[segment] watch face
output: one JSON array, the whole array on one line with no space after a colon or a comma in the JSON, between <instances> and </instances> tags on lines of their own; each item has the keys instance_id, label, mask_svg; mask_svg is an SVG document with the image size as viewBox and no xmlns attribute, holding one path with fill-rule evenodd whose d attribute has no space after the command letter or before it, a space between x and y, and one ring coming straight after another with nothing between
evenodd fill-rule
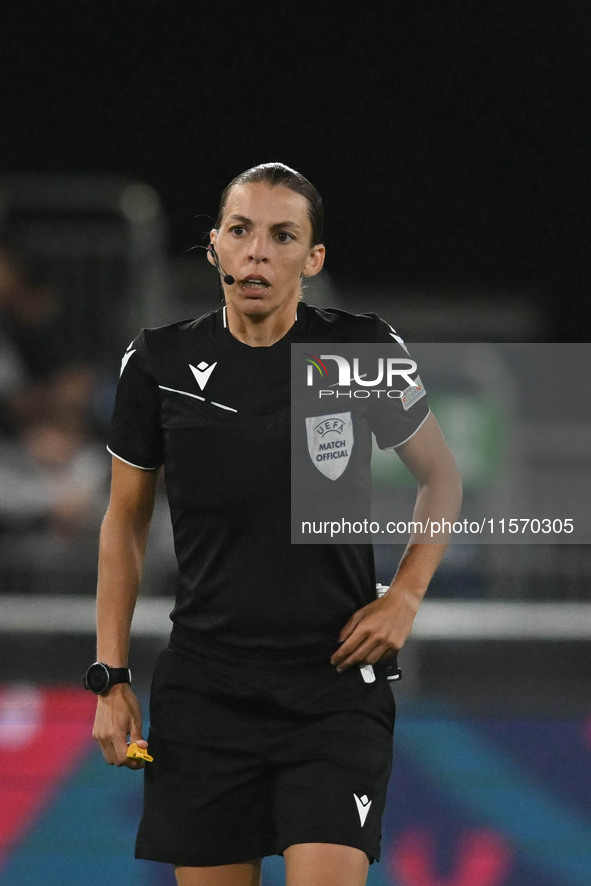
<instances>
[{"instance_id":1,"label":"watch face","mask_svg":"<svg viewBox=\"0 0 591 886\"><path fill-rule=\"evenodd\" d=\"M86 675L86 682L89 689L96 694L103 692L109 685L109 673L104 664L98 662L91 665L88 669Z\"/></svg>"}]
</instances>

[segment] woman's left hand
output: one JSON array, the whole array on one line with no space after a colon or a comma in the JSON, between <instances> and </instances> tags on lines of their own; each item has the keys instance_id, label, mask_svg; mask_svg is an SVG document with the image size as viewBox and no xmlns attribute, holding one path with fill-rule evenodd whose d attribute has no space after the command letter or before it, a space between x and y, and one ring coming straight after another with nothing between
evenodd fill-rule
<instances>
[{"instance_id":1,"label":"woman's left hand","mask_svg":"<svg viewBox=\"0 0 591 886\"><path fill-rule=\"evenodd\" d=\"M355 612L341 631L339 638L341 645L331 658L331 663L340 671L356 664L374 664L380 660L390 658L400 650L411 631L419 602L412 595L408 595L399 587Z\"/></svg>"}]
</instances>

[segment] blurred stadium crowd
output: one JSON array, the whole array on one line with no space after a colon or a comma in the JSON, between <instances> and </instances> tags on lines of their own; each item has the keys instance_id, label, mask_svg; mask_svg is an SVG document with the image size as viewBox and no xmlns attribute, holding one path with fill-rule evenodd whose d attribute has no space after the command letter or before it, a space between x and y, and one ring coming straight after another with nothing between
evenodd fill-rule
<instances>
[{"instance_id":1,"label":"blurred stadium crowd","mask_svg":"<svg viewBox=\"0 0 591 886\"><path fill-rule=\"evenodd\" d=\"M5 590L21 590L43 574L44 589L51 590L52 576L88 556L104 508L108 462L99 440L104 437L112 379L68 336L64 313L67 308L46 261L6 242L0 248L0 490L0 559L2 563L2 583ZM23 584L23 573L30 575ZM70 569L71 576L80 570Z\"/></svg>"},{"instance_id":2,"label":"blurred stadium crowd","mask_svg":"<svg viewBox=\"0 0 591 886\"><path fill-rule=\"evenodd\" d=\"M144 221L151 232L160 221L149 191L129 191L127 183L15 178L0 182L0 590L7 594L94 594L99 526L108 501L110 458L105 447L118 374L120 353L140 325L141 304L137 321L130 306L144 281L139 265L155 280L155 263L165 259L161 244L151 254L151 243L141 239ZM167 542L153 544L156 572L161 585L173 568L172 552ZM159 501L154 523L166 525L163 503ZM167 535L155 529L156 539Z\"/></svg>"},{"instance_id":3,"label":"blurred stadium crowd","mask_svg":"<svg viewBox=\"0 0 591 886\"><path fill-rule=\"evenodd\" d=\"M108 502L110 457L105 447L117 381L118 362L106 358L99 348L87 348L84 337L76 335L68 293L59 282L50 256L27 249L7 237L0 245L0 587L4 593L93 594L99 529ZM159 582L158 590L165 592L174 572L173 553L168 541L164 499L159 498L155 519L157 523L154 562L161 566L147 569Z\"/></svg>"}]
</instances>

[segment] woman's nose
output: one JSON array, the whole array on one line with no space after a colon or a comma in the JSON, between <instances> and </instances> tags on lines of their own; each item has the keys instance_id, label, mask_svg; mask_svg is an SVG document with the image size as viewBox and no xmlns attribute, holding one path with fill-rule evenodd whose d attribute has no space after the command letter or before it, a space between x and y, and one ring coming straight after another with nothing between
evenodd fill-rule
<instances>
[{"instance_id":1,"label":"woman's nose","mask_svg":"<svg viewBox=\"0 0 591 886\"><path fill-rule=\"evenodd\" d=\"M268 252L266 238L259 236L254 236L249 245L249 254L248 256L250 261L254 261L255 263L266 262L268 258Z\"/></svg>"}]
</instances>

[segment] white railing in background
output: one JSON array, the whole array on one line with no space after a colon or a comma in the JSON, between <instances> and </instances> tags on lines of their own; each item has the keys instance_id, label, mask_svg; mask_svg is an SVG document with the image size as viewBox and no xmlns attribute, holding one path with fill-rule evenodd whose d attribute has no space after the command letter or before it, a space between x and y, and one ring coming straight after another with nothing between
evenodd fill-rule
<instances>
[{"instance_id":1,"label":"white railing in background","mask_svg":"<svg viewBox=\"0 0 591 886\"><path fill-rule=\"evenodd\" d=\"M433 601L426 600L419 609L412 635L415 640L543 640L562 641L591 639L591 602L563 602L469 601L465 600ZM95 600L88 596L0 595L0 633L59 634L93 635L95 630ZM170 629L169 613L174 601L168 597L139 598L134 617L132 631L133 636L147 638L165 637Z\"/></svg>"}]
</instances>

